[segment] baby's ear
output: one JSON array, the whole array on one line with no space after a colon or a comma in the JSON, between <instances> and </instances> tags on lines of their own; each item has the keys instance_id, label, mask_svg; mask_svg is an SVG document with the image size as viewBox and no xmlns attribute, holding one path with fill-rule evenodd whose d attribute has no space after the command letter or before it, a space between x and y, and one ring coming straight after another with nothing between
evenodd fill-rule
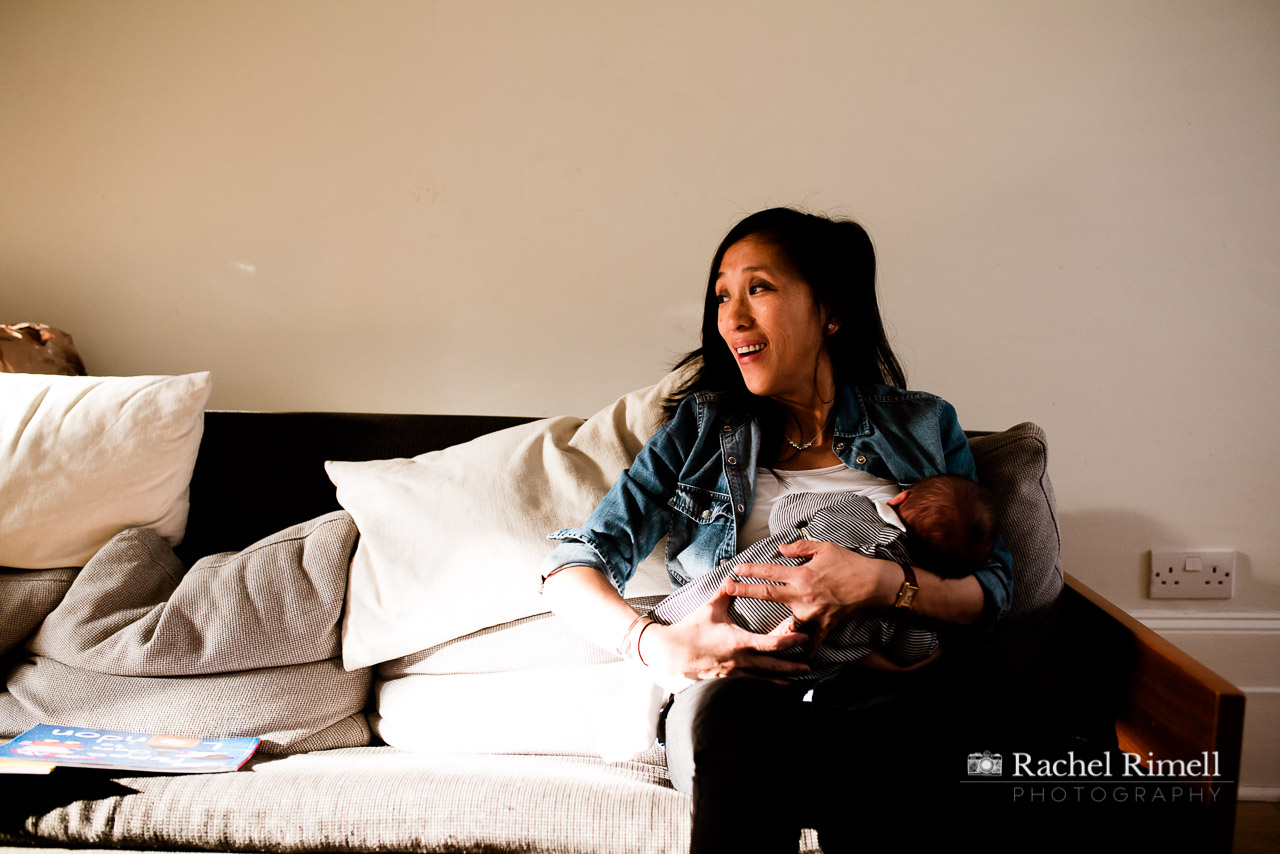
<instances>
[{"instance_id":1,"label":"baby's ear","mask_svg":"<svg viewBox=\"0 0 1280 854\"><path fill-rule=\"evenodd\" d=\"M900 505L905 501L909 494L909 490L903 490L886 501L886 504L890 506L896 507Z\"/></svg>"}]
</instances>

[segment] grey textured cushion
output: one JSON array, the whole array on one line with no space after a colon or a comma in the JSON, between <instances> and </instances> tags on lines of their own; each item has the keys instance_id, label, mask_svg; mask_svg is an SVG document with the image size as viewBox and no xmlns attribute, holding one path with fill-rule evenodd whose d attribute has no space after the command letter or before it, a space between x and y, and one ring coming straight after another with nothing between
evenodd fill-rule
<instances>
[{"instance_id":1,"label":"grey textured cushion","mask_svg":"<svg viewBox=\"0 0 1280 854\"><path fill-rule=\"evenodd\" d=\"M348 564L358 534L348 513L336 512L275 534L238 553L209 556L185 571L166 542L152 531L136 528L117 535L84 566L63 599L28 644L29 655L6 674L7 693L0 694L0 736L10 737L40 722L192 736L261 736L265 753L292 752L367 744L370 736L363 712L372 680L369 669L347 672L341 666L338 631Z\"/></svg>"},{"instance_id":2,"label":"grey textured cushion","mask_svg":"<svg viewBox=\"0 0 1280 854\"><path fill-rule=\"evenodd\" d=\"M547 852L674 854L688 850L690 799L671 788L660 749L634 761L615 763L580 757L512 756L428 757L379 746L254 761L236 774L171 776L118 776L114 789L83 800L36 796L9 808L14 818L0 821L0 842L106 847L294 852L302 851ZM817 852L816 837L810 830L803 835L801 852Z\"/></svg>"},{"instance_id":3,"label":"grey textured cushion","mask_svg":"<svg viewBox=\"0 0 1280 854\"><path fill-rule=\"evenodd\" d=\"M347 512L335 512L281 531L237 553L218 554L198 560L187 572L164 540L152 529L131 529L118 534L87 563L64 598L28 644L28 651L80 668L121 675L164 676L222 673L313 662L341 656L339 630L349 561L358 534Z\"/></svg>"},{"instance_id":4,"label":"grey textured cushion","mask_svg":"<svg viewBox=\"0 0 1280 854\"><path fill-rule=\"evenodd\" d=\"M0 656L19 644L32 633L63 598L80 569L76 568L38 570L21 570L0 568Z\"/></svg>"},{"instance_id":5,"label":"grey textured cushion","mask_svg":"<svg viewBox=\"0 0 1280 854\"><path fill-rule=\"evenodd\" d=\"M0 737L11 738L37 724L50 723L187 736L262 737L261 752L286 753L368 744L370 734L362 712L370 686L369 670L345 672L339 659L232 673L182 677L141 677L96 673L38 656L15 665L7 675L7 692L0 694Z\"/></svg>"},{"instance_id":6,"label":"grey textured cushion","mask_svg":"<svg viewBox=\"0 0 1280 854\"><path fill-rule=\"evenodd\" d=\"M974 438L970 442L979 478L995 495L1003 534L1013 558L1015 584L1011 606L1006 622L1013 623L1034 618L1046 612L1058 598L1063 586L1056 501L1047 470L1047 445L1044 431L1037 425L1026 421L1001 432Z\"/></svg>"}]
</instances>

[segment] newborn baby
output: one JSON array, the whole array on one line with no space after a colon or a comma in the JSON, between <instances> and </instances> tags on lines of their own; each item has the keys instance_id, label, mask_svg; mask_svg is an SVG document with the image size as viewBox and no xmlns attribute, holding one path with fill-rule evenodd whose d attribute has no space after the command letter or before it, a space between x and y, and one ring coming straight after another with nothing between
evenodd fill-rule
<instances>
[{"instance_id":1,"label":"newborn baby","mask_svg":"<svg viewBox=\"0 0 1280 854\"><path fill-rule=\"evenodd\" d=\"M748 582L763 580L736 576L733 568L744 563L803 564L803 560L778 554L779 546L804 538L831 542L866 555L925 568L945 577L963 577L985 563L997 538L994 506L987 491L974 481L955 475L940 475L924 479L886 500L876 501L852 492L792 493L777 502L769 516L771 536L751 545L714 570L693 580L660 602L650 616L663 625L676 622L713 598L727 577ZM935 653L939 641L933 631L916 627L894 615L866 614L849 617L833 628L811 660L811 672L788 678L798 681L821 681L851 662L898 670L922 663ZM734 597L729 609L730 617L741 627L757 633L768 633L793 617L788 606L768 600ZM801 655L800 647L783 654Z\"/></svg>"}]
</instances>

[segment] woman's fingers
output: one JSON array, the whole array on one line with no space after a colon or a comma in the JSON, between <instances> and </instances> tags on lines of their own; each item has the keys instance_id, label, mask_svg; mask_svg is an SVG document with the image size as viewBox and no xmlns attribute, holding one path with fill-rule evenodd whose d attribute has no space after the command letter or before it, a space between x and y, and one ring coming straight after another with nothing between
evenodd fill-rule
<instances>
[{"instance_id":1,"label":"woman's fingers","mask_svg":"<svg viewBox=\"0 0 1280 854\"><path fill-rule=\"evenodd\" d=\"M715 594L706 604L710 608L713 621L720 622L730 622L729 611L732 602L733 594L727 591L725 585L722 584Z\"/></svg>"},{"instance_id":2,"label":"woman's fingers","mask_svg":"<svg viewBox=\"0 0 1280 854\"><path fill-rule=\"evenodd\" d=\"M754 563L742 563L733 568L733 576L755 578L783 582L787 573L784 571L794 568L776 564Z\"/></svg>"},{"instance_id":3,"label":"woman's fingers","mask_svg":"<svg viewBox=\"0 0 1280 854\"><path fill-rule=\"evenodd\" d=\"M785 620L768 633L760 634L742 629L732 620L729 611L734 595L723 585L706 604L710 609L712 623L726 623L734 626L736 640L747 648L765 652L776 652L804 644L809 640L809 636L798 629L798 622L793 619Z\"/></svg>"},{"instance_id":4,"label":"woman's fingers","mask_svg":"<svg viewBox=\"0 0 1280 854\"><path fill-rule=\"evenodd\" d=\"M804 624L792 617L782 621L770 631L764 634L772 636L785 635L791 633L804 633Z\"/></svg>"},{"instance_id":5,"label":"woman's fingers","mask_svg":"<svg viewBox=\"0 0 1280 854\"><path fill-rule=\"evenodd\" d=\"M747 648L742 650L737 657L738 665L749 672L783 674L801 674L809 672L811 668L805 660L793 658L779 658L776 653L808 641L807 635L789 633L785 635L772 636L766 635L752 635L752 640L747 642ZM775 637L778 644L766 643Z\"/></svg>"},{"instance_id":6,"label":"woman's fingers","mask_svg":"<svg viewBox=\"0 0 1280 854\"><path fill-rule=\"evenodd\" d=\"M770 584L733 581L726 581L722 586L720 592L729 597L740 596L756 599L764 599L786 603L793 598L784 586Z\"/></svg>"},{"instance_id":7,"label":"woman's fingers","mask_svg":"<svg viewBox=\"0 0 1280 854\"><path fill-rule=\"evenodd\" d=\"M833 544L822 541L800 539L779 547L778 551L785 556L795 558L813 557L823 551L825 547L840 548Z\"/></svg>"},{"instance_id":8,"label":"woman's fingers","mask_svg":"<svg viewBox=\"0 0 1280 854\"><path fill-rule=\"evenodd\" d=\"M793 629L785 620L780 626L766 634L758 634L744 631L747 636L744 640L744 645L751 649L764 652L778 652L807 643L810 639L810 635Z\"/></svg>"},{"instance_id":9,"label":"woman's fingers","mask_svg":"<svg viewBox=\"0 0 1280 854\"><path fill-rule=\"evenodd\" d=\"M805 625L812 643L808 650L806 658L811 660L824 641L832 626L830 622L815 620Z\"/></svg>"}]
</instances>

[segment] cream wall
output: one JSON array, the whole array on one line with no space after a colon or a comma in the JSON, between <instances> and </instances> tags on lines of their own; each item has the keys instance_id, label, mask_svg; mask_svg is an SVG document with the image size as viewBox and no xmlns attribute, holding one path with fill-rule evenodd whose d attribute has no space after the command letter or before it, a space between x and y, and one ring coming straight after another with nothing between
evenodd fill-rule
<instances>
[{"instance_id":1,"label":"cream wall","mask_svg":"<svg viewBox=\"0 0 1280 854\"><path fill-rule=\"evenodd\" d=\"M1280 3L1124 0L871 2L8 2L0 3L0 321L43 320L71 331L95 373L214 371L216 408L587 414L621 392L652 382L694 339L705 267L719 237L741 214L779 203L856 216L870 228L880 253L883 308L914 385L952 399L967 427L998 428L1033 419L1049 431L1067 569L1146 619L1233 617L1274 653L1280 632L1280 452L1275 427L1280 415ZM1142 595L1151 544L1238 549L1237 598L1227 602L1153 604ZM1280 655L1243 672L1231 628L1197 654L1250 688L1250 720L1280 699Z\"/></svg>"}]
</instances>

